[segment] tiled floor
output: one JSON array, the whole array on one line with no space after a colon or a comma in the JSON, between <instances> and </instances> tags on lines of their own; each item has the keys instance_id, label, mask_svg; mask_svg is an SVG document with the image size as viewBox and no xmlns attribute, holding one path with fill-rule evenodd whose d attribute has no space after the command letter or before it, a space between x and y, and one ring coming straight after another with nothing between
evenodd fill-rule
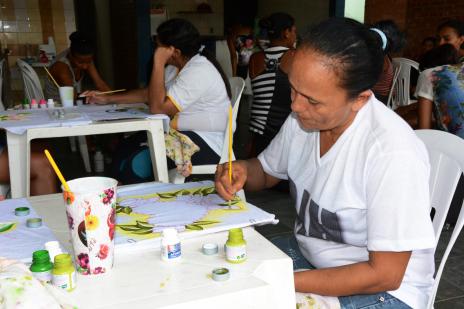
<instances>
[{"instance_id":1,"label":"tiled floor","mask_svg":"<svg viewBox=\"0 0 464 309\"><path fill-rule=\"evenodd\" d=\"M439 309L464 308L464 233L461 234L449 258L440 283L438 294L436 299L435 308ZM259 192L251 192L247 193L247 198L249 202L267 211L276 215L280 222L276 225L268 225L256 228L258 231L267 237L291 233L295 216L294 206L287 192L276 190L266 190ZM70 151L68 139L55 139L52 146L58 165L63 169L63 173L67 179L71 179L84 176L82 161L77 153L71 153ZM247 137L246 116L246 103L241 107L240 123L238 129L239 130L235 141L236 155L241 158ZM445 230L442 234L442 238L439 244L436 255L440 258L444 250L446 244L451 234L451 230Z\"/></svg>"}]
</instances>

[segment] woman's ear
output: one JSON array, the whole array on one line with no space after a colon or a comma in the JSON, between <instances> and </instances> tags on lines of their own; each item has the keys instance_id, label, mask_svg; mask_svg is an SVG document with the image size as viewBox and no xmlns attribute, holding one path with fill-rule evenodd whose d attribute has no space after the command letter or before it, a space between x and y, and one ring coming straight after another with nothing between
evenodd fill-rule
<instances>
[{"instance_id":1,"label":"woman's ear","mask_svg":"<svg viewBox=\"0 0 464 309\"><path fill-rule=\"evenodd\" d=\"M354 101L353 105L352 106L352 110L357 112L358 111L367 103L370 98L372 94L372 91L370 90L366 90L362 92L361 92Z\"/></svg>"}]
</instances>

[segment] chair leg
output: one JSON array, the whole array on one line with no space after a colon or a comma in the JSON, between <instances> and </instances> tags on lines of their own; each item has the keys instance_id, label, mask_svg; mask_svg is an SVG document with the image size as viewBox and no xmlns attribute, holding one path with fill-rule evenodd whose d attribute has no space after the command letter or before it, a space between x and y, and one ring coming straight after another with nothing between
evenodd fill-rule
<instances>
[{"instance_id":1,"label":"chair leg","mask_svg":"<svg viewBox=\"0 0 464 309\"><path fill-rule=\"evenodd\" d=\"M83 160L85 169L87 173L91 173L92 171L90 163L89 153L88 150L86 138L85 136L79 136L78 138L79 144L79 148L81 156Z\"/></svg>"},{"instance_id":2,"label":"chair leg","mask_svg":"<svg viewBox=\"0 0 464 309\"><path fill-rule=\"evenodd\" d=\"M73 153L77 151L76 142L76 137L74 136L70 136L72 137L69 137L70 146L71 150Z\"/></svg>"}]
</instances>

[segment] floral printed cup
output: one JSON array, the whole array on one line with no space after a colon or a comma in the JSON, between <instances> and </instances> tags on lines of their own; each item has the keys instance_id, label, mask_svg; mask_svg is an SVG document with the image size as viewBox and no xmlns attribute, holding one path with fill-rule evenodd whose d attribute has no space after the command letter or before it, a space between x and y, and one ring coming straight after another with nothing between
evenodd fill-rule
<instances>
[{"instance_id":1,"label":"floral printed cup","mask_svg":"<svg viewBox=\"0 0 464 309\"><path fill-rule=\"evenodd\" d=\"M86 177L68 181L70 192L64 191L63 194L71 237L76 265L78 272L84 275L97 274L103 273L112 268L113 262L115 223L116 194L117 182L115 179L103 177Z\"/></svg>"}]
</instances>

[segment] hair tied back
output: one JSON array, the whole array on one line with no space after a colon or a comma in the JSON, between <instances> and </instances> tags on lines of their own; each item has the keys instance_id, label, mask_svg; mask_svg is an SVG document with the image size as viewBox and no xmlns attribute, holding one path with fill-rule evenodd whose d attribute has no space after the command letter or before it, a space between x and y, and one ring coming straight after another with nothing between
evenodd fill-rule
<instances>
[{"instance_id":1,"label":"hair tied back","mask_svg":"<svg viewBox=\"0 0 464 309\"><path fill-rule=\"evenodd\" d=\"M205 47L205 45L201 45L198 51L198 52L200 55L203 51Z\"/></svg>"},{"instance_id":2,"label":"hair tied back","mask_svg":"<svg viewBox=\"0 0 464 309\"><path fill-rule=\"evenodd\" d=\"M382 50L385 50L387 45L387 38L384 32L377 28L371 28L369 29L377 33L379 33L377 34L381 37L382 41Z\"/></svg>"}]
</instances>

